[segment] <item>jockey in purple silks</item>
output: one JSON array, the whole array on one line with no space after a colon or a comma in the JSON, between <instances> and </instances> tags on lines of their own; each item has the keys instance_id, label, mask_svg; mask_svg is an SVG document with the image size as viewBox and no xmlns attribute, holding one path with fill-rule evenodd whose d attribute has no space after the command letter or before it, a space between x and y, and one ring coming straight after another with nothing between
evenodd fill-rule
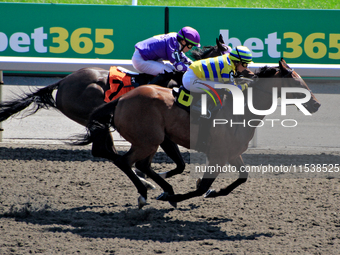
<instances>
[{"instance_id":1,"label":"jockey in purple silks","mask_svg":"<svg viewBox=\"0 0 340 255\"><path fill-rule=\"evenodd\" d=\"M163 71L172 72L175 70L186 72L192 61L184 54L187 52L194 46L200 47L200 35L195 29L187 26L182 28L177 34L176 32L166 34L158 35L137 43L135 46L135 51L132 57L132 63L135 69L140 72L150 74L155 76L165 72ZM168 60L170 63L162 62Z\"/></svg>"}]
</instances>

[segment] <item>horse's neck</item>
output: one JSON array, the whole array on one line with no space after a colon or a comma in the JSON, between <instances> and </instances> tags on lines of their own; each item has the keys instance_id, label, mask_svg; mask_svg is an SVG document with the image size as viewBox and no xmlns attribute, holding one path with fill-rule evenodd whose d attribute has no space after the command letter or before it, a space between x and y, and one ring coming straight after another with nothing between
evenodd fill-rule
<instances>
[{"instance_id":1,"label":"horse's neck","mask_svg":"<svg viewBox=\"0 0 340 255\"><path fill-rule=\"evenodd\" d=\"M227 98L224 99L223 108L222 112L216 117L227 121L227 124L230 131L236 137L239 132L242 132L242 137L246 140L252 138L256 128L261 122L265 115L258 115L249 110L249 91L246 93L244 93L244 114L236 115L234 113L234 104L233 100L235 100L232 95L227 95ZM252 104L255 109L261 111L268 110L272 105L272 93L271 93L273 85L268 83L263 85L260 83L258 88L253 88L252 100Z\"/></svg>"},{"instance_id":2,"label":"horse's neck","mask_svg":"<svg viewBox=\"0 0 340 255\"><path fill-rule=\"evenodd\" d=\"M267 82L266 84L265 82L260 84L259 83L258 87L252 87L252 95L249 95L249 91L248 91L246 99L246 106L247 104L246 111L249 119L254 119L254 118L263 120L262 119L266 116L264 115L259 115L254 113L249 110L250 108L250 104L257 110L263 112L271 108L274 102L272 101L276 100L277 102L277 98L276 94L274 99L273 96L273 88L275 84Z\"/></svg>"}]
</instances>

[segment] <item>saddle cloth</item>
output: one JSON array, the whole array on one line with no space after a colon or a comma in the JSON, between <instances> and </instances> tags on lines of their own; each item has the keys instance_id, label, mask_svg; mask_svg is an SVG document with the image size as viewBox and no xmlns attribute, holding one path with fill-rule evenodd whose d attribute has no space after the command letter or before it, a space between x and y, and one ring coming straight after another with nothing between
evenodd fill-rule
<instances>
[{"instance_id":1,"label":"saddle cloth","mask_svg":"<svg viewBox=\"0 0 340 255\"><path fill-rule=\"evenodd\" d=\"M115 66L111 66L109 72L109 81L110 89L105 92L105 97L104 101L108 103L108 102L112 101L126 93L131 90L135 88L135 87L136 86L132 85L131 76L120 67Z\"/></svg>"}]
</instances>

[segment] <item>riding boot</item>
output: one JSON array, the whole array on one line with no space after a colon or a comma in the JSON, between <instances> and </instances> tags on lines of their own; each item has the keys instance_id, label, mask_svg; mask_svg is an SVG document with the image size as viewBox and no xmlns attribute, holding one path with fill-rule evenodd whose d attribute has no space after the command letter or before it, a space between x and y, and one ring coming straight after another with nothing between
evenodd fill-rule
<instances>
[{"instance_id":1,"label":"riding boot","mask_svg":"<svg viewBox=\"0 0 340 255\"><path fill-rule=\"evenodd\" d=\"M148 82L148 84L163 85L164 79L163 74L158 74L158 75L153 78L152 78L150 82Z\"/></svg>"},{"instance_id":2,"label":"riding boot","mask_svg":"<svg viewBox=\"0 0 340 255\"><path fill-rule=\"evenodd\" d=\"M148 84L153 84L165 87L167 87L168 84L171 79L172 75L173 77L173 72L170 72L164 71L164 73L159 74L152 79Z\"/></svg>"}]
</instances>

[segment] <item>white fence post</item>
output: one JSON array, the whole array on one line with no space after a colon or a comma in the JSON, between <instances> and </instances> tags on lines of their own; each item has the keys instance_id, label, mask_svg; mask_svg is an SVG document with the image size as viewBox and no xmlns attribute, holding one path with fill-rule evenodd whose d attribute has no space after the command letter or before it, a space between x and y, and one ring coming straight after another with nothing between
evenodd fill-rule
<instances>
[{"instance_id":1,"label":"white fence post","mask_svg":"<svg viewBox=\"0 0 340 255\"><path fill-rule=\"evenodd\" d=\"M133 6L137 6L138 4L138 0L132 0L132 4Z\"/></svg>"}]
</instances>

